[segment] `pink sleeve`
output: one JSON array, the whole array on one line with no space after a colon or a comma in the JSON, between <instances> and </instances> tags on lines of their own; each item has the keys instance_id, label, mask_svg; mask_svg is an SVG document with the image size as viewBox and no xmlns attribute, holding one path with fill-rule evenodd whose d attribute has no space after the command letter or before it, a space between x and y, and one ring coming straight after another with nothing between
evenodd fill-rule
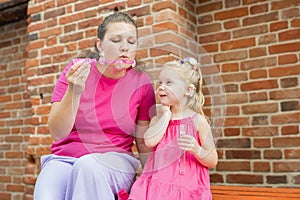
<instances>
[{"instance_id":1,"label":"pink sleeve","mask_svg":"<svg viewBox=\"0 0 300 200\"><path fill-rule=\"evenodd\" d=\"M151 120L152 117L156 115L156 102L154 90L151 81L149 77L149 83L145 85L144 85L141 97L141 103L139 107L139 110L137 118L139 120L147 120L145 121Z\"/></svg>"}]
</instances>

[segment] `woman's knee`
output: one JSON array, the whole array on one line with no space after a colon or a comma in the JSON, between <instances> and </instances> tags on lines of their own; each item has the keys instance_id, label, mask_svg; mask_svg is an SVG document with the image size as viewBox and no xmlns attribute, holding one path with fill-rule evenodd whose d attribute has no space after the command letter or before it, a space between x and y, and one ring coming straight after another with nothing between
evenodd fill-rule
<instances>
[{"instance_id":1,"label":"woman's knee","mask_svg":"<svg viewBox=\"0 0 300 200\"><path fill-rule=\"evenodd\" d=\"M50 161L47 164L42 170L39 175L35 185L34 195L34 199L39 200L39 199L48 200L57 200L64 199L64 196L68 179L72 169L72 165L71 164L52 160L54 161Z\"/></svg>"},{"instance_id":2,"label":"woman's knee","mask_svg":"<svg viewBox=\"0 0 300 200\"><path fill-rule=\"evenodd\" d=\"M79 171L82 173L94 173L96 170L98 174L100 172L106 173L108 172L107 169L104 164L99 161L94 154L87 154L89 155L85 155L77 159L73 166L73 172L77 172Z\"/></svg>"}]
</instances>

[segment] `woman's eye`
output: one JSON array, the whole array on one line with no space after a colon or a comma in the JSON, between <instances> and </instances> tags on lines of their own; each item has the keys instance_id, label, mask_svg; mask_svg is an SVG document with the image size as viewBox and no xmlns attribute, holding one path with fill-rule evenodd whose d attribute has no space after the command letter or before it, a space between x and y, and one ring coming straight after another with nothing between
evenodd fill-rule
<instances>
[{"instance_id":1,"label":"woman's eye","mask_svg":"<svg viewBox=\"0 0 300 200\"><path fill-rule=\"evenodd\" d=\"M112 39L111 41L115 43L120 42L120 40L116 39Z\"/></svg>"},{"instance_id":2,"label":"woman's eye","mask_svg":"<svg viewBox=\"0 0 300 200\"><path fill-rule=\"evenodd\" d=\"M135 44L137 42L134 40L128 40L128 43L131 44Z\"/></svg>"},{"instance_id":3,"label":"woman's eye","mask_svg":"<svg viewBox=\"0 0 300 200\"><path fill-rule=\"evenodd\" d=\"M173 82L170 81L165 82L168 84L166 85L169 85Z\"/></svg>"}]
</instances>

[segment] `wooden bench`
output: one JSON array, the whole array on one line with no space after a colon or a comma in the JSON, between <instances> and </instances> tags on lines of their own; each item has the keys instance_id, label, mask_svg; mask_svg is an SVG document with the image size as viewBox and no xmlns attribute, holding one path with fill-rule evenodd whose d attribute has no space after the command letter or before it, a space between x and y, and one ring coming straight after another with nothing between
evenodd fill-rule
<instances>
[{"instance_id":1,"label":"wooden bench","mask_svg":"<svg viewBox=\"0 0 300 200\"><path fill-rule=\"evenodd\" d=\"M212 185L211 187L212 197L213 195L213 200L295 200L299 200L300 198L300 188L269 188L257 187L235 186L218 186Z\"/></svg>"}]
</instances>

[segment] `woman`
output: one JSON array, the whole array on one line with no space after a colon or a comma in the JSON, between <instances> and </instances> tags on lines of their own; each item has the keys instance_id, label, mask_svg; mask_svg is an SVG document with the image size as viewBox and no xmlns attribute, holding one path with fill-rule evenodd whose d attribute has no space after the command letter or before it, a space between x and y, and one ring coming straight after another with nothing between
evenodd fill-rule
<instances>
[{"instance_id":1,"label":"woman","mask_svg":"<svg viewBox=\"0 0 300 200\"><path fill-rule=\"evenodd\" d=\"M135 136L139 153L149 152L149 148L145 146L142 138L152 116L155 112L155 97L150 78L144 73L134 70L137 45L137 27L134 21L126 14L118 12L108 16L98 28L98 37L95 45L98 58L74 59L64 70L55 87L52 98L52 106L48 122L51 135L56 141L51 148L52 154L42 157L42 170L37 180L34 195L34 200L43 200L47 199L56 200L71 200L96 199L113 200L121 188L130 189L135 177L135 172L140 163L132 154L131 149Z\"/></svg>"}]
</instances>

